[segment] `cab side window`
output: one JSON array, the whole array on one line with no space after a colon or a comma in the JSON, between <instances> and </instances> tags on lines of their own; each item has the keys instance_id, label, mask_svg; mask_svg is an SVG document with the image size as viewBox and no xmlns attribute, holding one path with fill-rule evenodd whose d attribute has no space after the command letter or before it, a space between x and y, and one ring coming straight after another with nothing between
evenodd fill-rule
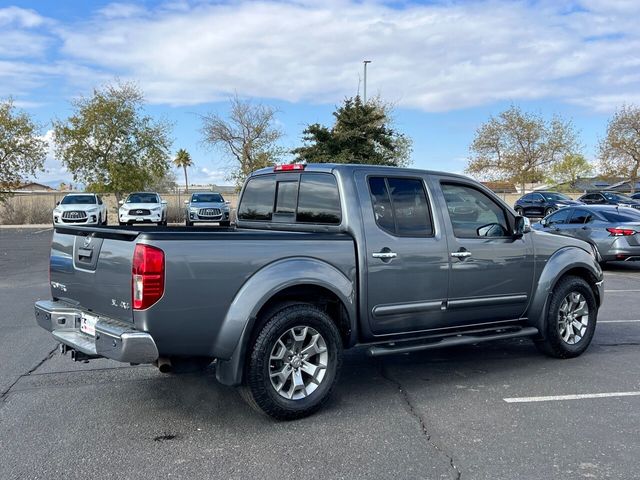
<instances>
[{"instance_id":1,"label":"cab side window","mask_svg":"<svg viewBox=\"0 0 640 480\"><path fill-rule=\"evenodd\" d=\"M509 229L506 214L502 207L482 191L468 185L453 183L442 183L441 186L447 206L447 210L452 224L455 236L459 238L492 237L504 237L509 235Z\"/></svg>"},{"instance_id":2,"label":"cab side window","mask_svg":"<svg viewBox=\"0 0 640 480\"><path fill-rule=\"evenodd\" d=\"M381 229L398 236L412 236L417 237L433 235L432 217L422 179L391 177L370 177L369 185L373 208L376 222Z\"/></svg>"},{"instance_id":3,"label":"cab side window","mask_svg":"<svg viewBox=\"0 0 640 480\"><path fill-rule=\"evenodd\" d=\"M571 224L585 224L591 222L593 219L593 215L589 211L582 209L575 209L573 213L569 222Z\"/></svg>"},{"instance_id":4,"label":"cab side window","mask_svg":"<svg viewBox=\"0 0 640 480\"><path fill-rule=\"evenodd\" d=\"M546 222L547 226L566 223L569 217L570 209L562 209L547 217Z\"/></svg>"}]
</instances>

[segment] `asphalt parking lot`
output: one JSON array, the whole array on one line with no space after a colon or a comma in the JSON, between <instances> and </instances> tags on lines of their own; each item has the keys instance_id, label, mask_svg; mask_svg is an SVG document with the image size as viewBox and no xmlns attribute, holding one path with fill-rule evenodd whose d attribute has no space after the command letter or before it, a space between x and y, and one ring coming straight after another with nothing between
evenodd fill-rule
<instances>
[{"instance_id":1,"label":"asphalt parking lot","mask_svg":"<svg viewBox=\"0 0 640 480\"><path fill-rule=\"evenodd\" d=\"M106 359L79 364L59 355L49 334L34 324L33 301L49 297L47 268L51 229L0 229L0 479L101 478L320 478L527 479L640 478L640 264L617 264L606 267L606 295L592 347L580 358L562 361L542 357L528 340L516 340L371 360L361 351L349 351L335 396L326 408L313 417L289 423L276 422L252 412L232 389L216 384L213 373L168 376L149 366L124 366Z\"/></svg>"}]
</instances>

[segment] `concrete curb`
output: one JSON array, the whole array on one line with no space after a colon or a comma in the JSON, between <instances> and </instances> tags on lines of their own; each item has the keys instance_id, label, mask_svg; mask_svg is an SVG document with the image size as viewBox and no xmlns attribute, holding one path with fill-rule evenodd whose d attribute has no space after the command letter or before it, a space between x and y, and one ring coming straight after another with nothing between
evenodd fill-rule
<instances>
[{"instance_id":1,"label":"concrete curb","mask_svg":"<svg viewBox=\"0 0 640 480\"><path fill-rule=\"evenodd\" d=\"M53 228L51 224L24 224L20 225L0 225L0 229L42 229Z\"/></svg>"}]
</instances>

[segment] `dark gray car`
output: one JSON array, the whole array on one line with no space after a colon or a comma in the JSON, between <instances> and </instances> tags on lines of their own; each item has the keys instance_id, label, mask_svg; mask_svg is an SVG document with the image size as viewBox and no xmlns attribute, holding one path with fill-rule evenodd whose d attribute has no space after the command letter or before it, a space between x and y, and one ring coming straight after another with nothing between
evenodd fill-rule
<instances>
[{"instance_id":1,"label":"dark gray car","mask_svg":"<svg viewBox=\"0 0 640 480\"><path fill-rule=\"evenodd\" d=\"M597 249L602 262L613 261L640 261L640 212L632 208L603 205L585 205L578 207L570 207L564 208L542 219L539 224L534 225L535 229L552 233L574 237L587 241L594 245Z\"/></svg>"},{"instance_id":2,"label":"dark gray car","mask_svg":"<svg viewBox=\"0 0 640 480\"><path fill-rule=\"evenodd\" d=\"M290 419L312 414L327 401L339 375L344 349L362 345L372 357L527 336L546 354L559 358L576 357L585 351L592 340L603 295L603 274L592 246L581 240L530 230L528 222L482 184L460 175L392 167L324 164L320 165L287 165L257 170L246 180L239 203L236 229L219 230L179 227L145 229L58 227L54 233L50 258L51 300L36 302L36 320L78 360L105 357L128 363L154 363L162 371L216 361L216 378L223 384L237 386L250 405L277 418Z\"/></svg>"}]
</instances>

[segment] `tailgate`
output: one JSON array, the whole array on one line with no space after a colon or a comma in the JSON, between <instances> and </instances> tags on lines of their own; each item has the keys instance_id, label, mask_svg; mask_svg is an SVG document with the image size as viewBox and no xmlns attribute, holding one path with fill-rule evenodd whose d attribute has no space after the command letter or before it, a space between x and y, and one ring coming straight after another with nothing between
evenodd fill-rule
<instances>
[{"instance_id":1,"label":"tailgate","mask_svg":"<svg viewBox=\"0 0 640 480\"><path fill-rule=\"evenodd\" d=\"M50 280L52 296L98 314L122 321L133 322L133 312L131 302L132 261L136 238L139 232L135 231L115 230L104 228L70 227L72 228L56 228L53 236L50 261Z\"/></svg>"}]
</instances>

